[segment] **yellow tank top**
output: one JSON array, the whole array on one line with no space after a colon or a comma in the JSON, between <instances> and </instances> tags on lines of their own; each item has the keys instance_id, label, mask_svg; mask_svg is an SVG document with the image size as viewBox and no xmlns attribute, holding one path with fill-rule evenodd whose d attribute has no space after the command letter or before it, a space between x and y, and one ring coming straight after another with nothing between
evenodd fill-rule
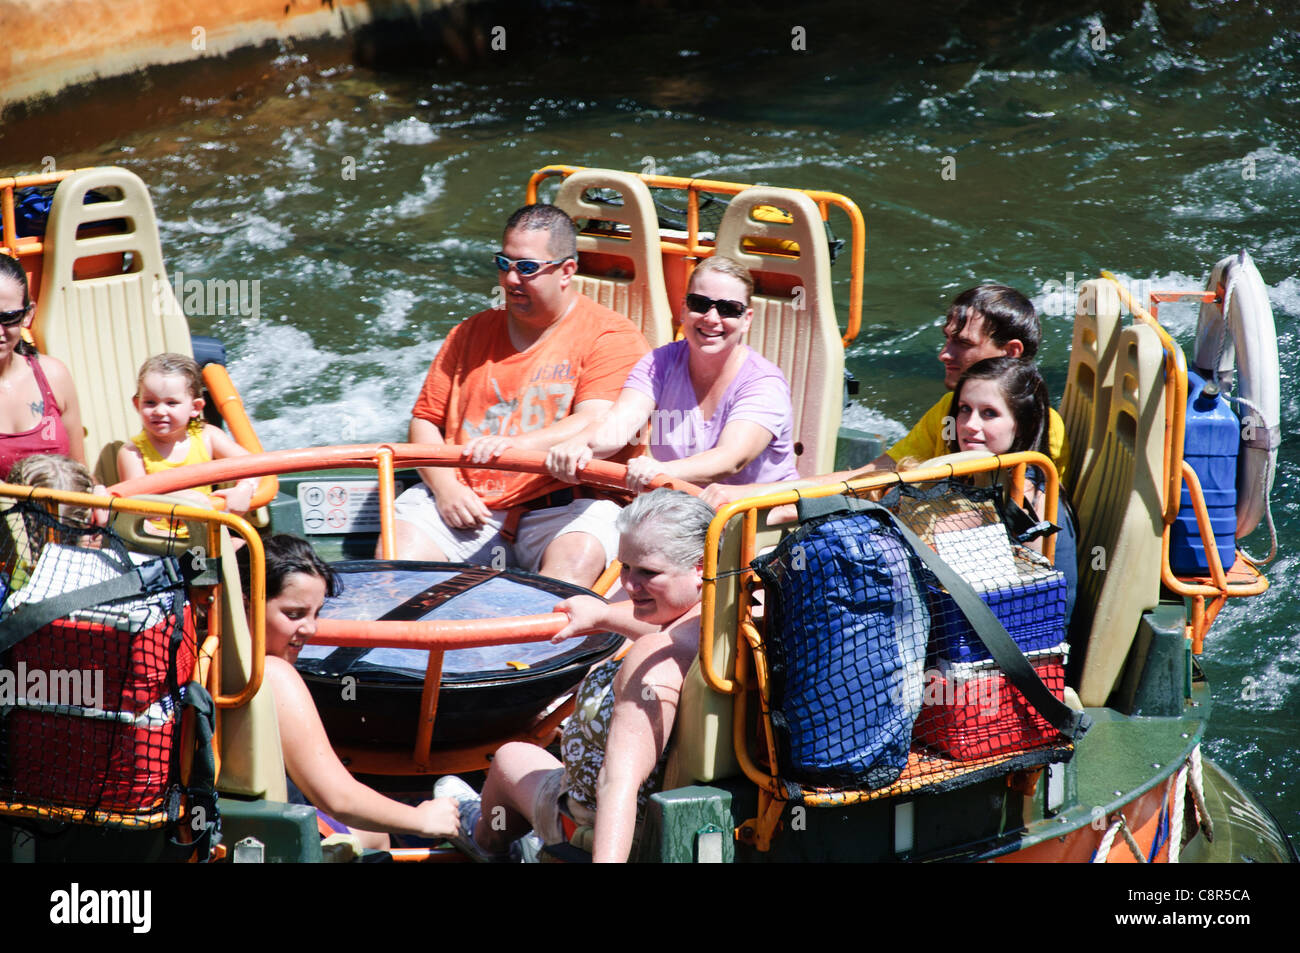
<instances>
[{"instance_id":1,"label":"yellow tank top","mask_svg":"<svg viewBox=\"0 0 1300 953\"><path fill-rule=\"evenodd\" d=\"M151 474L185 466L208 462L213 458L208 454L203 438L204 422L199 417L191 420L187 428L189 446L185 459L177 463L169 462L163 459L149 439L147 433L143 431L132 438L133 442L141 452L146 474ZM194 488L200 492L211 495L213 491L212 484Z\"/></svg>"}]
</instances>

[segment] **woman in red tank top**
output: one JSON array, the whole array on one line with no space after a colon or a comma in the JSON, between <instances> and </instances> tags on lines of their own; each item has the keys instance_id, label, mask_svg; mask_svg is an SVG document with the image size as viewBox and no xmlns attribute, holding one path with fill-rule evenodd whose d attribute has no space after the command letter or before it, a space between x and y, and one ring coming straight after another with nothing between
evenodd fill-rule
<instances>
[{"instance_id":1,"label":"woman in red tank top","mask_svg":"<svg viewBox=\"0 0 1300 953\"><path fill-rule=\"evenodd\" d=\"M85 464L84 437L75 387L66 367L55 358L39 354L21 338L22 330L30 324L34 309L28 290L26 275L18 261L0 253L0 478L7 474L15 462L27 456L44 453L61 453Z\"/></svg>"}]
</instances>

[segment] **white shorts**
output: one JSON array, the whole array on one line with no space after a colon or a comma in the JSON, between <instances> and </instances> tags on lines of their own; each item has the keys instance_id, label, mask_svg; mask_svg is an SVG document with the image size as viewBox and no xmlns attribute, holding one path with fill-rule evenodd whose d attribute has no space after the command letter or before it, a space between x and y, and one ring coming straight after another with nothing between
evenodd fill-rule
<instances>
[{"instance_id":1,"label":"white shorts","mask_svg":"<svg viewBox=\"0 0 1300 953\"><path fill-rule=\"evenodd\" d=\"M448 527L442 519L431 491L422 483L403 492L395 502L395 519L408 523L427 537L452 561L503 568L505 564L537 572L546 548L556 537L580 531L594 537L604 548L607 565L617 557L619 536L614 523L622 507L611 500L581 498L563 506L526 512L519 521L515 542L511 545L500 534L509 510L492 509L490 518L478 527L464 530Z\"/></svg>"}]
</instances>

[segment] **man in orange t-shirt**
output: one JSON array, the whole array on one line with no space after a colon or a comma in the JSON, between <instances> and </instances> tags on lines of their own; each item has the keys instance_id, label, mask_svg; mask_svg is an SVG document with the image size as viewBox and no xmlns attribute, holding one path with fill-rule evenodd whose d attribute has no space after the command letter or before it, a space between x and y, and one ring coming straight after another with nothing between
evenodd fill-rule
<instances>
[{"instance_id":1,"label":"man in orange t-shirt","mask_svg":"<svg viewBox=\"0 0 1300 953\"><path fill-rule=\"evenodd\" d=\"M517 211L507 222L501 252L495 256L506 309L480 312L453 329L433 362L413 410L409 434L411 443L462 443L467 464L486 464L506 449L546 450L576 434L611 407L632 368L649 347L631 321L579 294L572 280L577 268L575 227L564 211L549 205L531 205ZM420 469L422 484L403 492L396 504L397 554L402 559L448 560L497 565L508 563L588 586L617 554L618 536L613 524L619 508L612 500L574 496L574 488L545 474L517 473L468 467ZM611 459L624 463L641 448L632 445Z\"/></svg>"}]
</instances>

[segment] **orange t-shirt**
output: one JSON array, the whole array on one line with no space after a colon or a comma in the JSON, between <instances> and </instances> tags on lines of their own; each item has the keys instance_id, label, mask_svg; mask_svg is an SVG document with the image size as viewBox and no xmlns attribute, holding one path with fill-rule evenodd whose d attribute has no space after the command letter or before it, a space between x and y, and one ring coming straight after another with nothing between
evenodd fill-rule
<instances>
[{"instance_id":1,"label":"orange t-shirt","mask_svg":"<svg viewBox=\"0 0 1300 953\"><path fill-rule=\"evenodd\" d=\"M438 426L448 444L463 444L476 437L489 434L510 436L542 429L567 416L574 405L590 399L616 400L633 366L650 349L640 332L627 318L579 294L573 308L544 340L523 352L516 351L508 335L506 312L497 310L482 311L454 327L435 358L411 414ZM493 509L505 509L568 486L547 475L461 467L458 475ZM633 445L609 458L624 463L641 449Z\"/></svg>"}]
</instances>

